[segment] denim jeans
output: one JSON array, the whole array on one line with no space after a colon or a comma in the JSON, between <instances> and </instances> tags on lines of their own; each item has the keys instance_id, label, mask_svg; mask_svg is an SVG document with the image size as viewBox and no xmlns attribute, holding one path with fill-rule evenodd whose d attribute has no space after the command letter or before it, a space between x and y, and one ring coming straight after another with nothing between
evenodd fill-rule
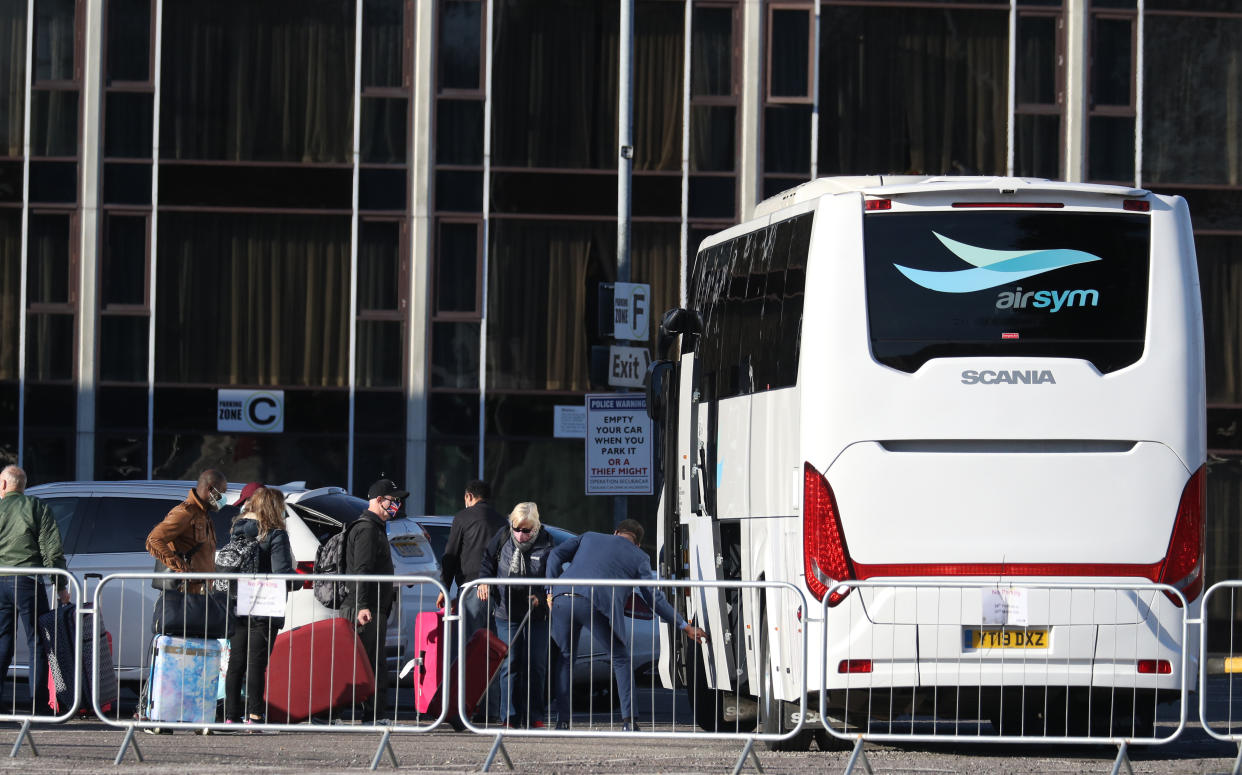
<instances>
[{"instance_id":1,"label":"denim jeans","mask_svg":"<svg viewBox=\"0 0 1242 775\"><path fill-rule=\"evenodd\" d=\"M38 616L51 610L42 584L35 576L0 576L0 669L7 670L13 656L16 627L15 616L19 616L27 639L30 658L29 690L30 694L26 704L19 704L15 695L11 700L15 703L9 708L19 713L35 713L39 702L46 703L47 699L45 687L48 668L47 660L37 634L36 624Z\"/></svg>"},{"instance_id":2,"label":"denim jeans","mask_svg":"<svg viewBox=\"0 0 1242 775\"><path fill-rule=\"evenodd\" d=\"M554 599L552 613L552 637L558 649L559 661L555 682L556 706L559 721L569 722L572 714L571 689L571 674L576 644L583 635L596 640L611 657L622 719L633 719L631 657L626 640L613 631L609 618L595 609L590 598L579 595L558 594Z\"/></svg>"},{"instance_id":3,"label":"denim jeans","mask_svg":"<svg viewBox=\"0 0 1242 775\"><path fill-rule=\"evenodd\" d=\"M512 720L516 723L532 723L546 719L546 698L547 668L549 657L549 623L545 607L533 611L525 627L519 632L522 620L512 621L496 617L497 636L509 646L508 656L500 667L494 685L500 687L501 720Z\"/></svg>"}]
</instances>

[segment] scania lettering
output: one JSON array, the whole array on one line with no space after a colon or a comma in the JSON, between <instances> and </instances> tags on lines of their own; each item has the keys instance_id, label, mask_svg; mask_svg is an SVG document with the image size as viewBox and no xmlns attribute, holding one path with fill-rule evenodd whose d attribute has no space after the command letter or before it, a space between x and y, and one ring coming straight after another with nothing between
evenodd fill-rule
<instances>
[{"instance_id":1,"label":"scania lettering","mask_svg":"<svg viewBox=\"0 0 1242 775\"><path fill-rule=\"evenodd\" d=\"M1055 379L1051 370L1036 371L1032 370L1017 370L1013 371L1003 370L996 371L990 370L977 371L973 370L964 370L961 374L962 384L1055 384Z\"/></svg>"},{"instance_id":2,"label":"scania lettering","mask_svg":"<svg viewBox=\"0 0 1242 775\"><path fill-rule=\"evenodd\" d=\"M908 582L961 581L1020 589L1024 583L1167 584L1181 591L1191 610L1136 602L1114 637L1134 645L1138 659L1155 658L1160 645L1184 648L1195 671L1196 644L1179 644L1181 615L1196 619L1204 579L1205 386L1200 296L1190 218L1184 199L1127 187L1006 178L885 176L816 179L759 204L748 221L703 239L687 270L685 306L665 313L656 356L648 374L648 402L661 448L662 483L657 549L662 573L674 579L791 582L805 591L807 607L777 605L774 597L707 588L674 598L685 616L707 629L716 647L698 649L665 630L661 670L668 681L708 694L695 702L701 726L734 729L749 718L767 732L787 731L802 691L813 709L824 686L830 718L863 696L871 713L938 715L988 719L1001 688L1058 687L1068 712L1085 711L1094 693L1124 690L1134 703L1178 700L1183 670L1141 676L1096 639L1059 636L1060 602L1032 608L1021 638L981 625L979 592L972 612L921 607ZM810 646L805 676L794 633L803 628ZM842 592L835 584L876 579L889 585ZM904 611L901 624L883 612Z\"/></svg>"}]
</instances>

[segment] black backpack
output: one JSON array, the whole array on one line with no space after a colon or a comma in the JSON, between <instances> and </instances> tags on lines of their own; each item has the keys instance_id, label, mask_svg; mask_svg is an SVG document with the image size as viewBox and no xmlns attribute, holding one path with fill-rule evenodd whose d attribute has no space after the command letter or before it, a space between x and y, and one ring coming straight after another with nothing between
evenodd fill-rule
<instances>
[{"instance_id":1,"label":"black backpack","mask_svg":"<svg viewBox=\"0 0 1242 775\"><path fill-rule=\"evenodd\" d=\"M345 554L347 546L348 534L357 521L345 525L341 531L332 536L318 547L313 571L315 575L324 574L341 574L345 572ZM340 609L349 597L350 590L347 582L324 579L316 579L313 584L314 596L321 604L331 609Z\"/></svg>"},{"instance_id":2,"label":"black backpack","mask_svg":"<svg viewBox=\"0 0 1242 775\"><path fill-rule=\"evenodd\" d=\"M259 568L261 547L257 540L247 535L232 535L230 542L216 553L215 568L217 572L232 573L259 573ZM230 581L225 579L218 579L213 582L214 589L222 592L230 590Z\"/></svg>"}]
</instances>

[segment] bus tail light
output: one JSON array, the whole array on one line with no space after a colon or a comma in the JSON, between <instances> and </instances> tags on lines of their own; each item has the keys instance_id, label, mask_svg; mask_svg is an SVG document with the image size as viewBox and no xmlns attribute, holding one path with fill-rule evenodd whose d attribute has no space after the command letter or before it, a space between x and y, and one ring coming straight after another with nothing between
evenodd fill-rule
<instances>
[{"instance_id":1,"label":"bus tail light","mask_svg":"<svg viewBox=\"0 0 1242 775\"><path fill-rule=\"evenodd\" d=\"M871 673L873 669L873 664L871 659L848 659L839 661L838 669L838 673L843 674Z\"/></svg>"},{"instance_id":2,"label":"bus tail light","mask_svg":"<svg viewBox=\"0 0 1242 775\"><path fill-rule=\"evenodd\" d=\"M295 573L309 575L314 573L314 561L303 561L297 563L295 567ZM305 589L313 589L313 582L309 580L304 582L302 588Z\"/></svg>"},{"instance_id":3,"label":"bus tail light","mask_svg":"<svg viewBox=\"0 0 1242 775\"><path fill-rule=\"evenodd\" d=\"M822 599L835 582L856 579L849 556L834 494L826 479L809 462L804 465L804 567L807 587L818 601ZM833 590L829 595L828 602L830 606L836 605L849 593L848 589L843 592Z\"/></svg>"},{"instance_id":4,"label":"bus tail light","mask_svg":"<svg viewBox=\"0 0 1242 775\"><path fill-rule=\"evenodd\" d=\"M1195 600L1203 590L1204 579L1205 523L1204 514L1205 502L1206 466L1201 466L1185 485L1179 504L1171 538L1161 572L1157 581L1180 590L1188 602Z\"/></svg>"},{"instance_id":5,"label":"bus tail light","mask_svg":"<svg viewBox=\"0 0 1242 775\"><path fill-rule=\"evenodd\" d=\"M1140 674L1153 674L1167 675L1172 673L1172 665L1169 660L1159 659L1141 659L1137 661L1137 672Z\"/></svg>"}]
</instances>

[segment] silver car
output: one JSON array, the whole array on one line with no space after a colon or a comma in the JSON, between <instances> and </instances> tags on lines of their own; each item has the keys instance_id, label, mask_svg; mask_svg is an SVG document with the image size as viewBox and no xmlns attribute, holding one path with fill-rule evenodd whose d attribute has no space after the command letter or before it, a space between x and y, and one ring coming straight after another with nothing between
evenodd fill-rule
<instances>
[{"instance_id":1,"label":"silver car","mask_svg":"<svg viewBox=\"0 0 1242 775\"><path fill-rule=\"evenodd\" d=\"M636 675L642 675L652 671L658 665L660 644L657 623L650 608L640 599L635 598L626 606L625 637L630 647L632 665ZM606 647L592 638L584 637L578 643L573 674L575 684L603 688L611 686L612 676L610 656ZM446 516L417 516L410 518L419 523L428 535L437 560L442 560L453 518ZM555 546L577 535L565 529L545 524L543 527L552 537ZM455 585L451 592L455 593Z\"/></svg>"}]
</instances>

